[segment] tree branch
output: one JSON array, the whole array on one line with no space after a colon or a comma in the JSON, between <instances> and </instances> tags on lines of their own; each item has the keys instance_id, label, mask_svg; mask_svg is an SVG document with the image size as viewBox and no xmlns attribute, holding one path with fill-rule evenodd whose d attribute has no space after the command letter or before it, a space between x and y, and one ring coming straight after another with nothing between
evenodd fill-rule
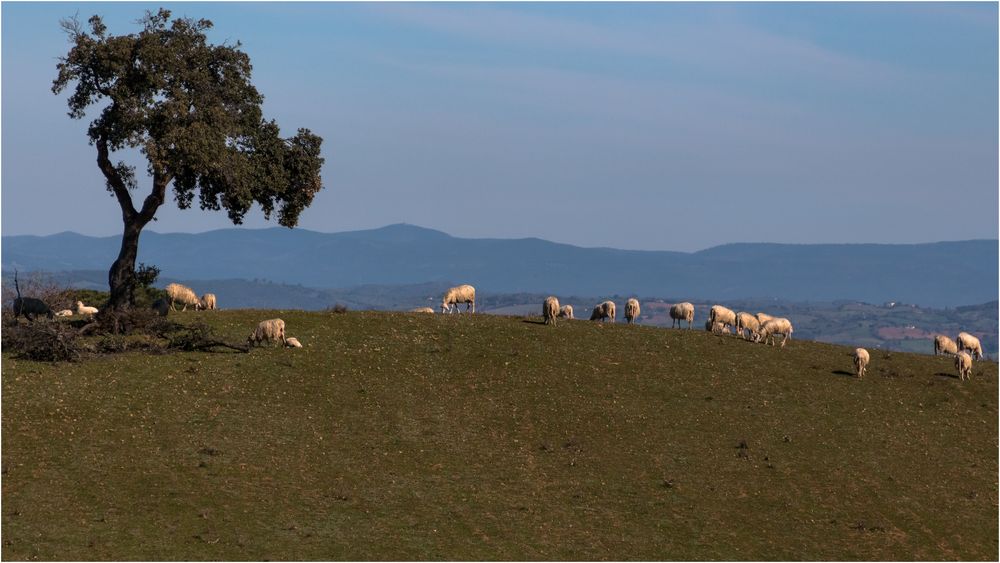
<instances>
[{"instance_id":1,"label":"tree branch","mask_svg":"<svg viewBox=\"0 0 1000 563\"><path fill-rule=\"evenodd\" d=\"M153 184L153 188L151 192L145 199L141 210L139 213L139 219L145 224L152 220L157 210L165 201L166 188L172 179L171 175L159 169L154 171Z\"/></svg>"},{"instance_id":2,"label":"tree branch","mask_svg":"<svg viewBox=\"0 0 1000 563\"><path fill-rule=\"evenodd\" d=\"M117 170L110 160L109 157L108 140L103 135L97 139L96 144L98 151L98 165L119 202L125 223L131 223L137 213L134 207L132 200L125 183L120 176Z\"/></svg>"}]
</instances>

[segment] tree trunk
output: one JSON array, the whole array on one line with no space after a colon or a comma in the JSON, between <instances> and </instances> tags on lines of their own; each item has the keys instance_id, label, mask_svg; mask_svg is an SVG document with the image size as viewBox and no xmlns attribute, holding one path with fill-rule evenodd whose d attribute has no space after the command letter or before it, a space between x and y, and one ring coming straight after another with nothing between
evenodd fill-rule
<instances>
[{"instance_id":1,"label":"tree trunk","mask_svg":"<svg viewBox=\"0 0 1000 563\"><path fill-rule=\"evenodd\" d=\"M110 297L106 307L112 310L123 310L132 304L135 265L137 257L139 237L144 224L137 220L131 220L125 224L119 256L112 265L109 272Z\"/></svg>"}]
</instances>

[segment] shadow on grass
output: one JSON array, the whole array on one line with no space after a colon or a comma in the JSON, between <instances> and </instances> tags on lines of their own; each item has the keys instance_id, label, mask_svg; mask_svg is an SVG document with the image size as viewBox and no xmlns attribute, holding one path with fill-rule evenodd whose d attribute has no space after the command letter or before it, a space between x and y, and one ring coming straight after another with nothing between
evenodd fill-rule
<instances>
[{"instance_id":1,"label":"shadow on grass","mask_svg":"<svg viewBox=\"0 0 1000 563\"><path fill-rule=\"evenodd\" d=\"M521 322L532 324L536 324L543 325L546 323L542 320L542 321L537 320L525 319Z\"/></svg>"},{"instance_id":2,"label":"shadow on grass","mask_svg":"<svg viewBox=\"0 0 1000 563\"><path fill-rule=\"evenodd\" d=\"M853 378L856 377L856 373L850 372L843 370L835 370L831 372L834 375L845 376Z\"/></svg>"},{"instance_id":3,"label":"shadow on grass","mask_svg":"<svg viewBox=\"0 0 1000 563\"><path fill-rule=\"evenodd\" d=\"M939 372L934 375L941 377L945 377L955 379L960 379L960 377L956 374L941 372Z\"/></svg>"}]
</instances>

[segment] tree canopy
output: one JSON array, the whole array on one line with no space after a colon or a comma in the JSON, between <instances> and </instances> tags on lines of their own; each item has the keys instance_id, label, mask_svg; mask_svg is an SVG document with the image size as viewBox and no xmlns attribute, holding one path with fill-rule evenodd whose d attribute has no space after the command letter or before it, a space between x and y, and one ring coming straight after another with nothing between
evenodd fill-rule
<instances>
[{"instance_id":1,"label":"tree canopy","mask_svg":"<svg viewBox=\"0 0 1000 563\"><path fill-rule=\"evenodd\" d=\"M277 207L279 224L291 227L322 187L319 172L324 160L319 156L322 139L303 128L292 138L282 139L276 122L263 120L261 106L263 98L250 81L252 65L239 45L209 45L205 33L213 24L206 19L172 18L164 8L141 19L142 30L136 34L111 36L99 15L89 18L89 32L75 19L61 22L73 43L68 55L60 60L52 91L57 94L75 81L76 86L68 100L70 117L81 119L89 105L109 101L89 126L88 137L98 150L101 169L120 203L137 184L134 170L123 163L111 164L109 154L127 147L140 149L149 162L148 171L157 185L172 183L179 207L189 208L197 192L201 209L226 209L232 221L238 225L256 200L268 219Z\"/></svg>"},{"instance_id":2,"label":"tree canopy","mask_svg":"<svg viewBox=\"0 0 1000 563\"><path fill-rule=\"evenodd\" d=\"M256 201L268 220L276 210L278 223L291 228L322 186L320 172L324 160L320 155L322 138L302 128L292 138L282 138L277 123L263 118L261 107L263 98L250 81L252 68L249 57L240 50L241 45L210 45L205 34L213 25L206 19L174 18L163 8L140 18L141 32L125 35L110 35L100 16L91 16L86 27L75 18L61 21L72 45L67 55L61 58L51 91L57 95L75 83L68 100L70 118L82 119L92 105L101 109L88 128L89 142L97 148L99 167L122 210L125 227L122 253L110 272L112 295L115 302L116 268L134 268L135 247L127 257L126 246L138 245L138 233L154 216L171 184L179 208L190 208L197 194L199 207L210 210L225 210L234 224L239 224ZM153 187L137 209L130 194L139 188L135 169L122 161L112 162L113 153L127 149L139 149L146 159Z\"/></svg>"}]
</instances>

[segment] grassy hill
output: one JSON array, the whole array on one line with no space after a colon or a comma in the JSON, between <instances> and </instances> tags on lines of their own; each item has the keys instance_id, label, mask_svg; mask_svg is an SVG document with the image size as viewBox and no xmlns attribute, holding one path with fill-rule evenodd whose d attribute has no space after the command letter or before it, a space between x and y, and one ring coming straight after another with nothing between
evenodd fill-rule
<instances>
[{"instance_id":1,"label":"grassy hill","mask_svg":"<svg viewBox=\"0 0 1000 563\"><path fill-rule=\"evenodd\" d=\"M258 320L280 315L305 349L258 349L250 353L121 354L77 364L40 364L3 357L2 554L3 559L378 560L673 559L996 560L998 555L997 364L976 362L972 381L959 382L947 357L876 352L865 380L851 377L851 349L795 339L783 350L693 331L572 321L549 328L534 318L361 312L342 314L247 310L184 314L177 318L206 320L231 339L243 338Z\"/></svg>"}]
</instances>

